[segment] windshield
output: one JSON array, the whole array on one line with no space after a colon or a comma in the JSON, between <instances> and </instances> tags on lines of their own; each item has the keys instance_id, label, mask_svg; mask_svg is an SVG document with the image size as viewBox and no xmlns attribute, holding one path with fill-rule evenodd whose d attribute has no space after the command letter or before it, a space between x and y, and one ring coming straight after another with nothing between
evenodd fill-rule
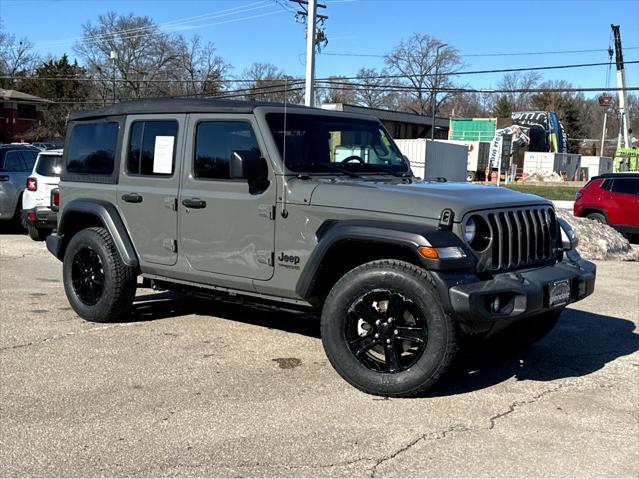
<instances>
[{"instance_id":1,"label":"windshield","mask_svg":"<svg viewBox=\"0 0 639 479\"><path fill-rule=\"evenodd\" d=\"M287 168L295 172L323 172L340 173L339 169L360 173L407 173L409 168L401 153L382 126L376 121L318 115L286 114L286 134L284 135L284 113L272 113L265 115L272 134Z\"/></svg>"},{"instance_id":2,"label":"windshield","mask_svg":"<svg viewBox=\"0 0 639 479\"><path fill-rule=\"evenodd\" d=\"M61 155L45 155L41 154L37 161L36 169L36 173L43 176L57 177L60 175L61 167Z\"/></svg>"}]
</instances>

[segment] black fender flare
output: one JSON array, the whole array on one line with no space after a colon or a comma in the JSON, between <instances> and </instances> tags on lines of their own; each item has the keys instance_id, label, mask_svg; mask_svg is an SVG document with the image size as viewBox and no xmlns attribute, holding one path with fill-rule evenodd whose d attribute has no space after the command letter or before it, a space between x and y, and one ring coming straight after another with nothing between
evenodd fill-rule
<instances>
[{"instance_id":1,"label":"black fender flare","mask_svg":"<svg viewBox=\"0 0 639 479\"><path fill-rule=\"evenodd\" d=\"M93 216L99 219L100 221L109 232L117 249L125 265L136 268L139 268L139 260L132 242L122 219L118 211L114 205L106 201L94 199L84 199L81 198L72 200L64 206L61 216L58 221L57 235L62 236L70 229L68 226L68 219L75 213ZM63 255L63 249L61 249L59 254Z\"/></svg>"},{"instance_id":2,"label":"black fender flare","mask_svg":"<svg viewBox=\"0 0 639 479\"><path fill-rule=\"evenodd\" d=\"M433 270L466 269L474 265L473 256L463 242L449 230L440 229L433 226L404 223L377 221L343 220L345 221L327 221L318 229L317 236L318 243L305 265L296 284L296 293L303 298L309 298L315 284L315 279L325 257L332 248L340 243L350 241L360 241L372 243L387 244L403 247L415 254L416 259L420 260L426 269ZM462 247L466 254L466 258L442 261L425 258L418 254L417 249L421 246L431 246L435 247L454 246Z\"/></svg>"}]
</instances>

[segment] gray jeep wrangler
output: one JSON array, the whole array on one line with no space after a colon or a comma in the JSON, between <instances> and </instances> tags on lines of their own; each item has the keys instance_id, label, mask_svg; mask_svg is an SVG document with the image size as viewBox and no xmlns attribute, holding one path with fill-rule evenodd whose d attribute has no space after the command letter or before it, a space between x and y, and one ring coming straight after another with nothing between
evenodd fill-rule
<instances>
[{"instance_id":1,"label":"gray jeep wrangler","mask_svg":"<svg viewBox=\"0 0 639 479\"><path fill-rule=\"evenodd\" d=\"M192 292L198 295L223 296L285 308L321 313L321 339L330 362L344 379L364 392L388 396L416 395L435 384L452 364L463 338L506 334L510 341L533 342L551 331L565 306L594 292L595 265L580 258L572 229L556 217L551 202L503 188L415 179L406 161L381 123L372 117L275 104L207 100L167 99L124 103L72 115L65 144L57 232L47 238L47 248L63 262L64 285L69 302L79 316L90 321L119 321L130 313L138 278L157 288Z\"/></svg>"}]
</instances>

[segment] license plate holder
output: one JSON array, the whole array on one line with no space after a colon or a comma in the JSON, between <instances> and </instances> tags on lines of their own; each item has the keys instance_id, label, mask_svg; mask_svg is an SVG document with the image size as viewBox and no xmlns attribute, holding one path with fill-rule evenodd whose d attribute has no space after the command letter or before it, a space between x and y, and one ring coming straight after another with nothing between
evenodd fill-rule
<instances>
[{"instance_id":1,"label":"license plate holder","mask_svg":"<svg viewBox=\"0 0 639 479\"><path fill-rule=\"evenodd\" d=\"M567 278L566 280L555 281L548 284L548 302L549 308L554 308L568 304L571 294L570 282Z\"/></svg>"}]
</instances>

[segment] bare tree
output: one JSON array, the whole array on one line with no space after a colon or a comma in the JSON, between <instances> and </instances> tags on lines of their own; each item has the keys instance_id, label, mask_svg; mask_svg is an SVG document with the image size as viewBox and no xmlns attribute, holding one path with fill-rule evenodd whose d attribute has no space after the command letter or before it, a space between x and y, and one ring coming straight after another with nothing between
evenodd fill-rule
<instances>
[{"instance_id":1,"label":"bare tree","mask_svg":"<svg viewBox=\"0 0 639 479\"><path fill-rule=\"evenodd\" d=\"M0 24L0 75L12 77L19 76L25 76L32 73L39 61L39 58L33 48L33 44L26 38L17 39L14 35L6 33L3 28L2 24ZM16 82L12 79L0 80L0 86L9 88L14 86Z\"/></svg>"},{"instance_id":2,"label":"bare tree","mask_svg":"<svg viewBox=\"0 0 639 479\"><path fill-rule=\"evenodd\" d=\"M175 73L175 78L180 81L176 84L180 93L188 95L207 94L215 95L221 92L223 88L221 81L231 69L231 65L225 62L223 58L217 55L214 44L210 42L203 44L199 36L194 36L189 42L180 37L176 45L178 67Z\"/></svg>"},{"instance_id":3,"label":"bare tree","mask_svg":"<svg viewBox=\"0 0 639 479\"><path fill-rule=\"evenodd\" d=\"M171 90L171 84L165 81L174 77L175 70L179 68L179 52L175 45L180 43L180 38L161 32L158 26L149 18L144 16L120 15L114 12L108 12L98 17L97 26L87 22L83 27L83 39L75 46L75 50L83 60L89 72L98 79L104 92L110 89L113 96L120 98L135 98L168 94Z\"/></svg>"},{"instance_id":4,"label":"bare tree","mask_svg":"<svg viewBox=\"0 0 639 479\"><path fill-rule=\"evenodd\" d=\"M356 97L357 103L363 106L371 108L388 108L392 106L397 95L393 91L389 92L387 86L392 86L397 83L394 79L383 78L389 74L386 70L378 71L374 69L366 68L361 68L357 74L357 84Z\"/></svg>"},{"instance_id":5,"label":"bare tree","mask_svg":"<svg viewBox=\"0 0 639 479\"><path fill-rule=\"evenodd\" d=\"M289 103L297 104L302 102L303 98L303 82L285 74L281 69L270 63L255 62L248 67L242 74L244 80L245 98L251 100L281 102L287 101Z\"/></svg>"},{"instance_id":6,"label":"bare tree","mask_svg":"<svg viewBox=\"0 0 639 479\"><path fill-rule=\"evenodd\" d=\"M542 78L538 72L533 71L527 72L516 72L506 73L497 85L500 90L510 90L531 89L538 86ZM510 111L524 111L532 109L532 94L524 92L518 93L515 92L511 93L505 93L501 95L505 100L501 100L504 105L507 103L513 109Z\"/></svg>"},{"instance_id":7,"label":"bare tree","mask_svg":"<svg viewBox=\"0 0 639 479\"><path fill-rule=\"evenodd\" d=\"M327 79L329 83L325 87L321 88L321 103L329 103L356 104L356 87L352 86L350 81L345 76L331 76Z\"/></svg>"},{"instance_id":8,"label":"bare tree","mask_svg":"<svg viewBox=\"0 0 639 479\"><path fill-rule=\"evenodd\" d=\"M401 75L399 82L403 85L411 87L406 93L412 100L404 106L415 113L424 114L430 110L430 103L433 92L453 86L454 82L451 74L458 70L461 65L461 61L457 49L450 46L443 46L441 41L426 34L415 33L407 41L403 41L386 56L385 61L389 68L390 73ZM447 100L449 94L440 95L439 104Z\"/></svg>"}]
</instances>

